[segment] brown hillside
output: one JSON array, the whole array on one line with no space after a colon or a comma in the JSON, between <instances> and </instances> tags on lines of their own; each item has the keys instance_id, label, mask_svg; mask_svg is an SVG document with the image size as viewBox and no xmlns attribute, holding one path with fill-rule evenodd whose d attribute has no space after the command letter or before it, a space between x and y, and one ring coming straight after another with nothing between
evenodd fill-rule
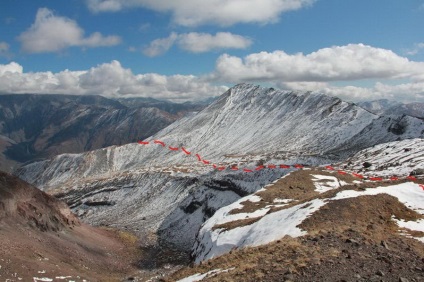
<instances>
[{"instance_id":1,"label":"brown hillside","mask_svg":"<svg viewBox=\"0 0 424 282\"><path fill-rule=\"evenodd\" d=\"M0 281L32 281L36 278L46 278L55 280L65 277L69 280L78 281L85 279L89 281L119 281L137 271L133 266L136 261L137 239L131 235L121 232L90 227L80 222L65 204L9 174L0 172Z\"/></svg>"}]
</instances>

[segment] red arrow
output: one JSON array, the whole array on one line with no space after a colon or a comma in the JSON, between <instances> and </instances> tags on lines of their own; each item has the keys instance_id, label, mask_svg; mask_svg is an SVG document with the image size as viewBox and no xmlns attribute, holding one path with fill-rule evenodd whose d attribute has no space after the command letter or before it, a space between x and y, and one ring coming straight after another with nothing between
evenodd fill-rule
<instances>
[{"instance_id":1,"label":"red arrow","mask_svg":"<svg viewBox=\"0 0 424 282\"><path fill-rule=\"evenodd\" d=\"M276 165L271 164L267 166L269 167L267 168L271 169L275 169L276 167Z\"/></svg>"},{"instance_id":2,"label":"red arrow","mask_svg":"<svg viewBox=\"0 0 424 282\"><path fill-rule=\"evenodd\" d=\"M169 149L173 151L178 151L179 149L180 148L174 147L169 146Z\"/></svg>"},{"instance_id":3,"label":"red arrow","mask_svg":"<svg viewBox=\"0 0 424 282\"><path fill-rule=\"evenodd\" d=\"M187 151L183 146L181 149L186 155L190 155L192 153L188 151Z\"/></svg>"},{"instance_id":4,"label":"red arrow","mask_svg":"<svg viewBox=\"0 0 424 282\"><path fill-rule=\"evenodd\" d=\"M370 177L370 180L375 181L381 181L384 180L380 177Z\"/></svg>"},{"instance_id":5,"label":"red arrow","mask_svg":"<svg viewBox=\"0 0 424 282\"><path fill-rule=\"evenodd\" d=\"M222 166L221 166L217 168L219 171L222 171L226 169L226 167Z\"/></svg>"},{"instance_id":6,"label":"red arrow","mask_svg":"<svg viewBox=\"0 0 424 282\"><path fill-rule=\"evenodd\" d=\"M201 156L198 154L196 154L196 156L198 159L198 161L202 161Z\"/></svg>"},{"instance_id":7,"label":"red arrow","mask_svg":"<svg viewBox=\"0 0 424 282\"><path fill-rule=\"evenodd\" d=\"M150 143L147 141L138 141L138 144L144 145L148 145Z\"/></svg>"},{"instance_id":8,"label":"red arrow","mask_svg":"<svg viewBox=\"0 0 424 282\"><path fill-rule=\"evenodd\" d=\"M165 143L159 140L154 140L155 145L156 144L159 144L163 146L164 147L165 147Z\"/></svg>"},{"instance_id":9,"label":"red arrow","mask_svg":"<svg viewBox=\"0 0 424 282\"><path fill-rule=\"evenodd\" d=\"M325 168L329 170L336 170L331 166L326 166Z\"/></svg>"},{"instance_id":10,"label":"red arrow","mask_svg":"<svg viewBox=\"0 0 424 282\"><path fill-rule=\"evenodd\" d=\"M206 160L202 160L203 163L206 164L210 164L210 162Z\"/></svg>"},{"instance_id":11,"label":"red arrow","mask_svg":"<svg viewBox=\"0 0 424 282\"><path fill-rule=\"evenodd\" d=\"M246 172L253 172L253 170L248 169L244 168L243 171Z\"/></svg>"},{"instance_id":12,"label":"red arrow","mask_svg":"<svg viewBox=\"0 0 424 282\"><path fill-rule=\"evenodd\" d=\"M232 168L231 166L231 170L238 170L238 167L237 166L233 166Z\"/></svg>"},{"instance_id":13,"label":"red arrow","mask_svg":"<svg viewBox=\"0 0 424 282\"><path fill-rule=\"evenodd\" d=\"M365 177L363 175L356 173L352 173L353 176L363 179Z\"/></svg>"},{"instance_id":14,"label":"red arrow","mask_svg":"<svg viewBox=\"0 0 424 282\"><path fill-rule=\"evenodd\" d=\"M342 175L346 175L347 173L343 171L339 170L338 173Z\"/></svg>"},{"instance_id":15,"label":"red arrow","mask_svg":"<svg viewBox=\"0 0 424 282\"><path fill-rule=\"evenodd\" d=\"M415 181L416 179L417 181L417 178L413 176L407 176L407 179Z\"/></svg>"},{"instance_id":16,"label":"red arrow","mask_svg":"<svg viewBox=\"0 0 424 282\"><path fill-rule=\"evenodd\" d=\"M257 171L261 170L265 168L265 166L261 165L259 166L258 166L254 169Z\"/></svg>"},{"instance_id":17,"label":"red arrow","mask_svg":"<svg viewBox=\"0 0 424 282\"><path fill-rule=\"evenodd\" d=\"M288 169L291 167L289 165L281 164L279 167L283 169Z\"/></svg>"},{"instance_id":18,"label":"red arrow","mask_svg":"<svg viewBox=\"0 0 424 282\"><path fill-rule=\"evenodd\" d=\"M304 167L304 166L300 164L296 164L292 166L296 168L299 169Z\"/></svg>"},{"instance_id":19,"label":"red arrow","mask_svg":"<svg viewBox=\"0 0 424 282\"><path fill-rule=\"evenodd\" d=\"M399 178L395 176L393 176L389 179L392 181L396 181L400 179Z\"/></svg>"}]
</instances>

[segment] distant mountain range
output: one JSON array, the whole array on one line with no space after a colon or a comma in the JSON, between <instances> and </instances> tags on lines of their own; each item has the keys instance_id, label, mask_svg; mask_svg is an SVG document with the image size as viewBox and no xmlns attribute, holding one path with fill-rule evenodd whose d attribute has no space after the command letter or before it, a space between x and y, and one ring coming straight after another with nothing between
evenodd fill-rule
<instances>
[{"instance_id":1,"label":"distant mountain range","mask_svg":"<svg viewBox=\"0 0 424 282\"><path fill-rule=\"evenodd\" d=\"M382 115L407 115L419 118L424 118L424 103L417 103L419 102L405 104L400 102L392 101L386 99L377 100L366 102L360 102L356 104L361 107L375 114Z\"/></svg>"},{"instance_id":2,"label":"distant mountain range","mask_svg":"<svg viewBox=\"0 0 424 282\"><path fill-rule=\"evenodd\" d=\"M201 110L205 105L192 103L178 104L152 99L139 98L114 100L98 96L48 95L0 95L0 170L9 171L23 163L55 156L64 153L78 153L114 145L122 145L148 137L164 128L189 112Z\"/></svg>"}]
</instances>

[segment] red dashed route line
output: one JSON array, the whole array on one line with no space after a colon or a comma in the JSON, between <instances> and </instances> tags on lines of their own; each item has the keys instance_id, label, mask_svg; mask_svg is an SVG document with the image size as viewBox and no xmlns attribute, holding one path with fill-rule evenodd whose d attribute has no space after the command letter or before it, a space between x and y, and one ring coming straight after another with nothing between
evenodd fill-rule
<instances>
[{"instance_id":1,"label":"red dashed route line","mask_svg":"<svg viewBox=\"0 0 424 282\"><path fill-rule=\"evenodd\" d=\"M211 165L215 169L219 171L226 170L228 168L233 171L242 171L247 173L251 173L255 171L259 171L263 169L287 169L292 168L300 169L304 167L302 164L296 164L292 165L282 164L277 165L273 164L264 165L260 165L253 169L244 168L240 168L234 165L232 166L220 166L202 158L199 154L196 153L195 156L199 162L205 165ZM362 179L366 179L373 181L396 181L400 179L399 177L393 176L387 179L383 179L382 177L367 177L367 178L363 175L358 173L349 173L345 171L341 170L337 170L337 173L341 175L347 175L349 174L355 177ZM181 151L187 155L193 154L184 147L179 148L179 147L168 146L167 148L171 151ZM157 144L165 148L166 144L162 141L158 140L154 140L152 144ZM138 144L143 145L148 145L152 143L149 141L138 141ZM417 178L413 176L407 176L406 179L413 181L417 181ZM330 171L336 171L335 167L329 166L325 166L326 169ZM424 184L419 184L420 187L424 190Z\"/></svg>"}]
</instances>

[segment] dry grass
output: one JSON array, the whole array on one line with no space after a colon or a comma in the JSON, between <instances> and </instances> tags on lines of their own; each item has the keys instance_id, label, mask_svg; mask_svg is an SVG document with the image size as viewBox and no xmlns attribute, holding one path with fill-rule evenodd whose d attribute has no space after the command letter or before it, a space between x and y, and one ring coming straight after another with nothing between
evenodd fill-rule
<instances>
[{"instance_id":1,"label":"dry grass","mask_svg":"<svg viewBox=\"0 0 424 282\"><path fill-rule=\"evenodd\" d=\"M331 172L321 169L315 169L311 170L298 170L283 178L278 181L264 190L255 194L262 199L256 203L249 200L240 203L243 207L229 211L229 214L252 213L260 209L267 207L271 207L267 214L273 213L285 209L319 198L322 199L332 198L338 193L344 190L352 190L361 191L369 188L384 187L405 182L406 180L375 182L365 182L345 185L335 189L322 193L317 193L314 183L312 175L320 175L336 177L339 183L353 183L353 181L359 179L347 174L339 174L337 171ZM214 226L213 230L220 229L228 230L253 224L263 217L256 217L237 220ZM276 199L292 199L293 201L283 206L279 206L273 201ZM350 211L354 210L356 206L352 206ZM329 209L325 205L322 210Z\"/></svg>"}]
</instances>

